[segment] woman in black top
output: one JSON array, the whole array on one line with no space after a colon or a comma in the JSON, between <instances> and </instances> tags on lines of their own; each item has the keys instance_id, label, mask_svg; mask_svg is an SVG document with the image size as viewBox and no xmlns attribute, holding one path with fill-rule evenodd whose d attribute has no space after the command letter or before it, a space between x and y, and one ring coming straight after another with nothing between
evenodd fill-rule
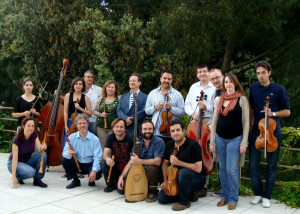
<instances>
[{"instance_id":1,"label":"woman in black top","mask_svg":"<svg viewBox=\"0 0 300 214\"><path fill-rule=\"evenodd\" d=\"M22 86L24 93L24 94L18 97L14 106L13 113L12 111L12 116L18 118L18 122L17 124L19 128L21 125L22 120L27 116L31 116L37 118L39 117L40 113L41 105L40 101L37 96L33 95L32 92L34 85L33 81L31 78L27 78L23 80Z\"/></svg>"}]
</instances>

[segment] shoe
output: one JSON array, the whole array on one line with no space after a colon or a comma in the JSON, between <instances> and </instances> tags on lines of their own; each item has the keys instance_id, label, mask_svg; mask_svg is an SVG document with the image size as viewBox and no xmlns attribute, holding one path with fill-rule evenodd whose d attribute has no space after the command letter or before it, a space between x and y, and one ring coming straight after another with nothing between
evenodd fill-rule
<instances>
[{"instance_id":1,"label":"shoe","mask_svg":"<svg viewBox=\"0 0 300 214\"><path fill-rule=\"evenodd\" d=\"M65 187L68 189L70 189L81 186L81 184L80 180L75 180L74 178L73 180L70 184Z\"/></svg>"},{"instance_id":2,"label":"shoe","mask_svg":"<svg viewBox=\"0 0 300 214\"><path fill-rule=\"evenodd\" d=\"M147 203L151 203L157 201L157 194L149 193L151 194L148 194L146 201Z\"/></svg>"},{"instance_id":3,"label":"shoe","mask_svg":"<svg viewBox=\"0 0 300 214\"><path fill-rule=\"evenodd\" d=\"M262 197L260 196L255 196L251 201L250 203L254 205L255 205L261 202L262 201Z\"/></svg>"},{"instance_id":4,"label":"shoe","mask_svg":"<svg viewBox=\"0 0 300 214\"><path fill-rule=\"evenodd\" d=\"M42 180L38 178L34 178L33 186L34 185L35 186L39 186L43 188L46 188L48 185L42 182Z\"/></svg>"},{"instance_id":5,"label":"shoe","mask_svg":"<svg viewBox=\"0 0 300 214\"><path fill-rule=\"evenodd\" d=\"M124 190L118 189L117 188L117 192L122 195L124 195Z\"/></svg>"},{"instance_id":6,"label":"shoe","mask_svg":"<svg viewBox=\"0 0 300 214\"><path fill-rule=\"evenodd\" d=\"M106 193L111 192L113 192L111 191L116 190L116 187L108 186L104 188L104 192L108 192Z\"/></svg>"},{"instance_id":7,"label":"shoe","mask_svg":"<svg viewBox=\"0 0 300 214\"><path fill-rule=\"evenodd\" d=\"M176 211L180 211L190 207L192 205L190 204L186 205L182 205L182 204L177 203L172 206L172 210Z\"/></svg>"},{"instance_id":8,"label":"shoe","mask_svg":"<svg viewBox=\"0 0 300 214\"><path fill-rule=\"evenodd\" d=\"M23 184L25 184L23 180L19 179L18 178L18 183L22 185Z\"/></svg>"},{"instance_id":9,"label":"shoe","mask_svg":"<svg viewBox=\"0 0 300 214\"><path fill-rule=\"evenodd\" d=\"M270 208L271 204L270 205L270 200L266 198L262 198L262 207L265 208Z\"/></svg>"},{"instance_id":10,"label":"shoe","mask_svg":"<svg viewBox=\"0 0 300 214\"><path fill-rule=\"evenodd\" d=\"M236 208L236 204L230 203L229 202L228 209L229 210L234 210Z\"/></svg>"},{"instance_id":11,"label":"shoe","mask_svg":"<svg viewBox=\"0 0 300 214\"><path fill-rule=\"evenodd\" d=\"M198 197L206 197L207 195L207 188L204 187L202 188L198 191Z\"/></svg>"},{"instance_id":12,"label":"shoe","mask_svg":"<svg viewBox=\"0 0 300 214\"><path fill-rule=\"evenodd\" d=\"M226 205L228 202L224 200L220 200L217 204L217 206L221 207L222 206Z\"/></svg>"},{"instance_id":13,"label":"shoe","mask_svg":"<svg viewBox=\"0 0 300 214\"><path fill-rule=\"evenodd\" d=\"M80 173L77 174L78 178L84 178L84 175L82 174L78 174Z\"/></svg>"},{"instance_id":14,"label":"shoe","mask_svg":"<svg viewBox=\"0 0 300 214\"><path fill-rule=\"evenodd\" d=\"M88 186L92 186L90 187L95 186L95 182L88 182Z\"/></svg>"},{"instance_id":15,"label":"shoe","mask_svg":"<svg viewBox=\"0 0 300 214\"><path fill-rule=\"evenodd\" d=\"M192 192L192 196L190 200L191 202L195 202L198 201L198 193L194 191Z\"/></svg>"}]
</instances>

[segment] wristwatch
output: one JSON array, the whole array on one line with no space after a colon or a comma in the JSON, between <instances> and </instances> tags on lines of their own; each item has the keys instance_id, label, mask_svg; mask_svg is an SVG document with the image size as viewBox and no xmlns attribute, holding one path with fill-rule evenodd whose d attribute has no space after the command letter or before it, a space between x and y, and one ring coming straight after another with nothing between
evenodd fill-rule
<instances>
[{"instance_id":1,"label":"wristwatch","mask_svg":"<svg viewBox=\"0 0 300 214\"><path fill-rule=\"evenodd\" d=\"M272 116L275 117L276 117L276 113L274 112L272 112Z\"/></svg>"}]
</instances>

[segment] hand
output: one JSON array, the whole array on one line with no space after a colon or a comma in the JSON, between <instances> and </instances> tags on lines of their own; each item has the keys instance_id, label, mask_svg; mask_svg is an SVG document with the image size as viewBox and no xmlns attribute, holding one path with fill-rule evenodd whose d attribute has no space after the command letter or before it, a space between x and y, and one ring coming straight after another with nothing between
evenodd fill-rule
<instances>
[{"instance_id":1,"label":"hand","mask_svg":"<svg viewBox=\"0 0 300 214\"><path fill-rule=\"evenodd\" d=\"M216 151L216 149L215 145L211 145L210 147L210 151L213 153L217 152Z\"/></svg>"},{"instance_id":2,"label":"hand","mask_svg":"<svg viewBox=\"0 0 300 214\"><path fill-rule=\"evenodd\" d=\"M134 152L132 157L131 155L131 160L133 164L141 164L141 160Z\"/></svg>"},{"instance_id":3,"label":"hand","mask_svg":"<svg viewBox=\"0 0 300 214\"><path fill-rule=\"evenodd\" d=\"M198 121L198 114L194 113L192 115L193 120Z\"/></svg>"},{"instance_id":4,"label":"hand","mask_svg":"<svg viewBox=\"0 0 300 214\"><path fill-rule=\"evenodd\" d=\"M211 130L211 124L210 124L208 125L207 125L209 130Z\"/></svg>"},{"instance_id":5,"label":"hand","mask_svg":"<svg viewBox=\"0 0 300 214\"><path fill-rule=\"evenodd\" d=\"M31 112L27 110L27 111L24 112L24 116L26 117L30 116L30 114Z\"/></svg>"},{"instance_id":6,"label":"hand","mask_svg":"<svg viewBox=\"0 0 300 214\"><path fill-rule=\"evenodd\" d=\"M48 149L47 148L47 144L45 143L43 144L41 144L41 151L44 150Z\"/></svg>"},{"instance_id":7,"label":"hand","mask_svg":"<svg viewBox=\"0 0 300 214\"><path fill-rule=\"evenodd\" d=\"M106 163L109 167L113 167L115 163L112 159L113 158L108 158L106 159Z\"/></svg>"},{"instance_id":8,"label":"hand","mask_svg":"<svg viewBox=\"0 0 300 214\"><path fill-rule=\"evenodd\" d=\"M30 112L35 115L36 113L36 109L32 109L34 108L30 109Z\"/></svg>"},{"instance_id":9,"label":"hand","mask_svg":"<svg viewBox=\"0 0 300 214\"><path fill-rule=\"evenodd\" d=\"M159 104L161 103L157 104L154 106L155 109L160 111L161 109L162 111L163 105L164 104Z\"/></svg>"},{"instance_id":10,"label":"hand","mask_svg":"<svg viewBox=\"0 0 300 214\"><path fill-rule=\"evenodd\" d=\"M18 188L18 183L19 185L18 178L17 180L16 176L14 176L12 177L13 183L13 184L11 188L12 189Z\"/></svg>"},{"instance_id":11,"label":"hand","mask_svg":"<svg viewBox=\"0 0 300 214\"><path fill-rule=\"evenodd\" d=\"M118 185L117 183L118 189L123 190L124 188L124 181L122 177L120 176L118 180Z\"/></svg>"},{"instance_id":12,"label":"hand","mask_svg":"<svg viewBox=\"0 0 300 214\"><path fill-rule=\"evenodd\" d=\"M207 110L207 108L203 101L199 101L198 104L199 108L203 110Z\"/></svg>"},{"instance_id":13,"label":"hand","mask_svg":"<svg viewBox=\"0 0 300 214\"><path fill-rule=\"evenodd\" d=\"M273 117L272 112L270 108L266 108L265 106L264 110L260 111L262 112L266 112L267 110L267 116L272 117L272 115Z\"/></svg>"},{"instance_id":14,"label":"hand","mask_svg":"<svg viewBox=\"0 0 300 214\"><path fill-rule=\"evenodd\" d=\"M179 161L177 157L175 155L171 155L170 158L170 163L174 165L178 165Z\"/></svg>"},{"instance_id":15,"label":"hand","mask_svg":"<svg viewBox=\"0 0 300 214\"><path fill-rule=\"evenodd\" d=\"M240 146L240 153L242 154L246 152L246 147L244 146Z\"/></svg>"},{"instance_id":16,"label":"hand","mask_svg":"<svg viewBox=\"0 0 300 214\"><path fill-rule=\"evenodd\" d=\"M96 172L95 171L91 171L91 172L88 177L89 182L95 182L96 178Z\"/></svg>"},{"instance_id":17,"label":"hand","mask_svg":"<svg viewBox=\"0 0 300 214\"><path fill-rule=\"evenodd\" d=\"M129 117L126 119L126 123L127 127L131 125L133 122L130 120L134 118L133 117Z\"/></svg>"},{"instance_id":18,"label":"hand","mask_svg":"<svg viewBox=\"0 0 300 214\"><path fill-rule=\"evenodd\" d=\"M73 154L75 154L75 149L74 147L72 151L71 148L68 152L68 156L71 157L72 157Z\"/></svg>"},{"instance_id":19,"label":"hand","mask_svg":"<svg viewBox=\"0 0 300 214\"><path fill-rule=\"evenodd\" d=\"M167 181L165 181L161 184L161 188L164 189L166 185Z\"/></svg>"},{"instance_id":20,"label":"hand","mask_svg":"<svg viewBox=\"0 0 300 214\"><path fill-rule=\"evenodd\" d=\"M102 112L100 115L101 117L106 118L107 117L107 113L106 112Z\"/></svg>"},{"instance_id":21,"label":"hand","mask_svg":"<svg viewBox=\"0 0 300 214\"><path fill-rule=\"evenodd\" d=\"M165 106L165 107L167 110L171 110L171 106L172 107L170 103L169 102L164 102Z\"/></svg>"},{"instance_id":22,"label":"hand","mask_svg":"<svg viewBox=\"0 0 300 214\"><path fill-rule=\"evenodd\" d=\"M71 135L69 133L69 129L66 125L65 130L65 132L67 136Z\"/></svg>"},{"instance_id":23,"label":"hand","mask_svg":"<svg viewBox=\"0 0 300 214\"><path fill-rule=\"evenodd\" d=\"M54 93L55 96L57 94L57 90L55 90Z\"/></svg>"},{"instance_id":24,"label":"hand","mask_svg":"<svg viewBox=\"0 0 300 214\"><path fill-rule=\"evenodd\" d=\"M78 102L74 103L75 108L79 110L80 110L81 107L80 106Z\"/></svg>"}]
</instances>

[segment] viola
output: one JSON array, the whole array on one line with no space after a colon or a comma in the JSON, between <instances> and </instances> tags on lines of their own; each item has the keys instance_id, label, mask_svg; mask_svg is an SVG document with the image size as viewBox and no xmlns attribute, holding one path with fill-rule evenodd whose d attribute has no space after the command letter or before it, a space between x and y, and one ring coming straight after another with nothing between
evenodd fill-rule
<instances>
[{"instance_id":1,"label":"viola","mask_svg":"<svg viewBox=\"0 0 300 214\"><path fill-rule=\"evenodd\" d=\"M75 120L77 116L77 112L78 112L77 108L75 108L75 112L73 113L72 113L71 117L72 123L69 129L69 133L71 134L77 132L77 126ZM79 103L80 100L78 98L76 102L75 100L74 103Z\"/></svg>"},{"instance_id":2,"label":"viola","mask_svg":"<svg viewBox=\"0 0 300 214\"><path fill-rule=\"evenodd\" d=\"M178 195L178 190L179 190L177 181L179 169L172 164L167 168L167 175L168 179L163 190L168 196L174 196ZM173 155L177 155L179 151L179 148L175 146L174 149Z\"/></svg>"},{"instance_id":3,"label":"viola","mask_svg":"<svg viewBox=\"0 0 300 214\"><path fill-rule=\"evenodd\" d=\"M63 77L65 76L69 61L68 59L63 59L63 66L60 73L60 78L58 86L57 93L52 103L45 106L41 109L41 113L39 119L42 123L42 125L39 137L42 140L47 132L47 139L46 137L47 144L47 148L48 166L57 166L61 164L62 152L62 141L64 130L64 109L63 105L59 102L60 98L60 94L63 81Z\"/></svg>"},{"instance_id":4,"label":"viola","mask_svg":"<svg viewBox=\"0 0 300 214\"><path fill-rule=\"evenodd\" d=\"M278 145L278 143L277 139L274 135L274 131L276 128L276 124L275 120L271 118L267 115L267 111L265 111L265 117L260 120L259 123L260 134L257 138L255 144L256 148L259 150L264 150L264 156L266 159L266 152L273 152L277 149ZM270 101L270 97L267 96L265 101L266 105L265 108L269 108Z\"/></svg>"},{"instance_id":5,"label":"viola","mask_svg":"<svg viewBox=\"0 0 300 214\"><path fill-rule=\"evenodd\" d=\"M203 166L205 170L207 175L210 174L213 169L213 159L212 155L208 150L208 146L210 139L210 131L207 127L207 123L203 121L203 113L204 113L202 109L199 109L198 120L198 122L195 121L189 124L187 128L187 137L194 140L198 142L201 147L202 157ZM208 97L204 95L204 94L203 90L201 90L199 99L196 100L198 101L202 101ZM197 105L196 108L198 107Z\"/></svg>"},{"instance_id":6,"label":"viola","mask_svg":"<svg viewBox=\"0 0 300 214\"><path fill-rule=\"evenodd\" d=\"M172 120L172 116L173 116L171 112L167 109L166 110L162 112L161 117L162 117L162 121L163 121L161 126L160 127L159 131L161 132L159 133L163 133L169 136L170 136L170 129L169 124L170 126L170 121ZM168 102L169 101L169 97L168 94L165 94L165 102Z\"/></svg>"}]
</instances>

